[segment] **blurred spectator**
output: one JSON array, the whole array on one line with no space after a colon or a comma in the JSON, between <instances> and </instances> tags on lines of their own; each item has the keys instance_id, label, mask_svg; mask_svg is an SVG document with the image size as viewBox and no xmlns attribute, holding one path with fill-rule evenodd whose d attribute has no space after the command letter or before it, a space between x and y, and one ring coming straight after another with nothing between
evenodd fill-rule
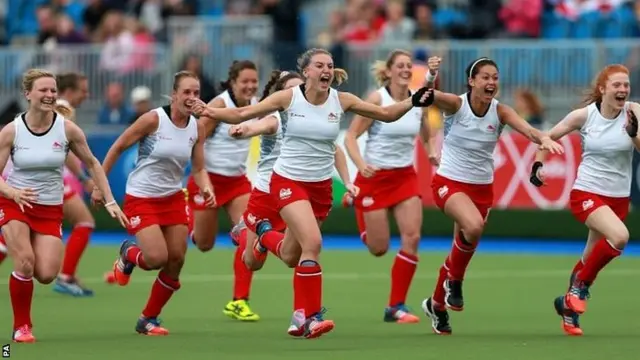
<instances>
[{"instance_id":1,"label":"blurred spectator","mask_svg":"<svg viewBox=\"0 0 640 360\"><path fill-rule=\"evenodd\" d=\"M154 68L156 55L155 40L153 36L142 23L132 17L127 17L125 20L125 27L133 36L134 50L130 60L130 70L150 70Z\"/></svg>"},{"instance_id":2,"label":"blurred spectator","mask_svg":"<svg viewBox=\"0 0 640 360\"><path fill-rule=\"evenodd\" d=\"M586 13L597 12L608 13L624 4L629 2L629 0L552 0L551 2L555 7L556 14L564 17L570 20L575 20Z\"/></svg>"},{"instance_id":3,"label":"blurred spectator","mask_svg":"<svg viewBox=\"0 0 640 360\"><path fill-rule=\"evenodd\" d=\"M519 115L530 123L533 127L542 128L544 121L544 110L540 100L533 92L525 89L518 89L514 94L514 108Z\"/></svg>"},{"instance_id":4,"label":"blurred spectator","mask_svg":"<svg viewBox=\"0 0 640 360\"><path fill-rule=\"evenodd\" d=\"M317 40L320 46L325 48L329 48L338 43L342 42L343 38L342 35L345 24L345 18L344 14L342 10L336 9L331 12L329 16L328 23L328 28L320 33Z\"/></svg>"},{"instance_id":5,"label":"blurred spectator","mask_svg":"<svg viewBox=\"0 0 640 360\"><path fill-rule=\"evenodd\" d=\"M45 45L49 41L55 39L56 31L56 23L55 14L53 10L50 6L45 5L37 8L36 12L36 16L39 28L38 32L37 41L38 45Z\"/></svg>"},{"instance_id":6,"label":"blurred spectator","mask_svg":"<svg viewBox=\"0 0 640 360\"><path fill-rule=\"evenodd\" d=\"M198 12L198 0L136 0L133 6L133 12L138 20L158 39L166 40L166 23L168 18L172 16L195 16Z\"/></svg>"},{"instance_id":7,"label":"blurred spectator","mask_svg":"<svg viewBox=\"0 0 640 360\"><path fill-rule=\"evenodd\" d=\"M416 13L419 6L427 6L431 12L435 12L438 8L437 6L438 0L407 0L405 4L406 4L406 16L413 18L417 18L418 17Z\"/></svg>"},{"instance_id":8,"label":"blurred spectator","mask_svg":"<svg viewBox=\"0 0 640 360\"><path fill-rule=\"evenodd\" d=\"M106 102L103 106L98 115L98 122L105 125L112 124L120 125L129 123L134 114L133 110L125 103L124 92L122 84L114 82L109 84L106 91Z\"/></svg>"},{"instance_id":9,"label":"blurred spectator","mask_svg":"<svg viewBox=\"0 0 640 360\"><path fill-rule=\"evenodd\" d=\"M87 0L87 6L84 11L82 17L85 31L85 35L93 37L96 33L99 26L102 22L107 12L114 8L108 4L103 0Z\"/></svg>"},{"instance_id":10,"label":"blurred spectator","mask_svg":"<svg viewBox=\"0 0 640 360\"><path fill-rule=\"evenodd\" d=\"M76 24L81 25L84 11L84 4L77 0L50 0L50 5L56 13L60 13L65 14L70 18L72 23Z\"/></svg>"},{"instance_id":11,"label":"blurred spectator","mask_svg":"<svg viewBox=\"0 0 640 360\"><path fill-rule=\"evenodd\" d=\"M263 13L270 16L273 21L274 27L274 42L273 46L278 50L273 52L275 67L281 69L291 69L295 68L297 55L304 50L300 33L300 12L301 0L259 0L259 5Z\"/></svg>"},{"instance_id":12,"label":"blurred spectator","mask_svg":"<svg viewBox=\"0 0 640 360\"><path fill-rule=\"evenodd\" d=\"M386 11L387 19L386 23L382 26L380 40L386 42L410 42L413 38L416 28L415 21L405 15L406 11L404 3L404 0L388 0L386 6Z\"/></svg>"},{"instance_id":13,"label":"blurred spectator","mask_svg":"<svg viewBox=\"0 0 640 360\"><path fill-rule=\"evenodd\" d=\"M414 9L414 13L416 22L415 25L415 30L413 36L414 40L434 40L442 38L443 36L442 32L438 29L436 27L433 21L433 17L432 8L428 4L424 3L417 3Z\"/></svg>"},{"instance_id":14,"label":"blurred spectator","mask_svg":"<svg viewBox=\"0 0 640 360\"><path fill-rule=\"evenodd\" d=\"M198 75L200 81L201 89L200 87L201 100L207 103L211 100L218 95L218 93L214 85L216 80L208 77L203 73L201 60L199 56L195 55L187 55L184 60L180 69L190 71Z\"/></svg>"},{"instance_id":15,"label":"blurred spectator","mask_svg":"<svg viewBox=\"0 0 640 360\"><path fill-rule=\"evenodd\" d=\"M82 33L79 32L74 29L74 24L72 20L68 15L64 14L60 14L55 18L57 19L56 32L56 40L58 44L78 44L85 43L87 40Z\"/></svg>"},{"instance_id":16,"label":"blurred spectator","mask_svg":"<svg viewBox=\"0 0 640 360\"><path fill-rule=\"evenodd\" d=\"M507 35L511 37L538 37L540 34L541 18L543 7L542 0L509 0L502 8L499 13L499 17L503 21Z\"/></svg>"},{"instance_id":17,"label":"blurred spectator","mask_svg":"<svg viewBox=\"0 0 640 360\"><path fill-rule=\"evenodd\" d=\"M130 99L133 109L132 116L128 123L131 124L137 120L141 116L152 109L151 99L152 95L151 91L148 87L144 86L139 86L134 88L131 92Z\"/></svg>"},{"instance_id":18,"label":"blurred spectator","mask_svg":"<svg viewBox=\"0 0 640 360\"><path fill-rule=\"evenodd\" d=\"M99 30L100 34L100 38L104 44L101 55L100 64L101 68L115 74L119 75L128 73L132 69L134 58L135 44L133 34L125 28L124 15L121 11L111 11L105 15L102 26Z\"/></svg>"},{"instance_id":19,"label":"blurred spectator","mask_svg":"<svg viewBox=\"0 0 640 360\"><path fill-rule=\"evenodd\" d=\"M373 6L370 0L351 0L347 5L345 17L346 21L342 36L343 40L348 43L368 42L376 39L378 35L378 31L384 23L384 20L379 17L377 13L377 9Z\"/></svg>"}]
</instances>

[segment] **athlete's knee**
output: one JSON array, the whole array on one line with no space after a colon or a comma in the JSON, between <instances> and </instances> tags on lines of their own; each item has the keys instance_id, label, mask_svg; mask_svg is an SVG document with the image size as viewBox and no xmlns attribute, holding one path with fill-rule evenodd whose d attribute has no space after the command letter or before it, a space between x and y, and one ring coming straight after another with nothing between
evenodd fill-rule
<instances>
[{"instance_id":1,"label":"athlete's knee","mask_svg":"<svg viewBox=\"0 0 640 360\"><path fill-rule=\"evenodd\" d=\"M173 251L168 254L166 262L166 266L170 266L173 268L182 268L185 262L185 253L180 251Z\"/></svg>"},{"instance_id":2,"label":"athlete's knee","mask_svg":"<svg viewBox=\"0 0 640 360\"><path fill-rule=\"evenodd\" d=\"M52 283L57 277L57 273L53 272L45 272L41 273L40 271L36 271L34 274L34 278L40 283L45 285L48 284Z\"/></svg>"},{"instance_id":3,"label":"athlete's knee","mask_svg":"<svg viewBox=\"0 0 640 360\"><path fill-rule=\"evenodd\" d=\"M201 239L202 238L194 237L194 242L197 248L202 252L206 252L210 251L214 248L215 242L215 238L210 239L206 241Z\"/></svg>"},{"instance_id":4,"label":"athlete's knee","mask_svg":"<svg viewBox=\"0 0 640 360\"><path fill-rule=\"evenodd\" d=\"M159 269L164 267L168 262L169 257L166 250L150 250L144 252L143 257L144 255L144 260L150 269Z\"/></svg>"},{"instance_id":5,"label":"athlete's knee","mask_svg":"<svg viewBox=\"0 0 640 360\"><path fill-rule=\"evenodd\" d=\"M412 255L416 255L418 251L419 243L421 238L418 230L413 231L409 231L405 233L401 234L401 248L403 251Z\"/></svg>"},{"instance_id":6,"label":"athlete's knee","mask_svg":"<svg viewBox=\"0 0 640 360\"><path fill-rule=\"evenodd\" d=\"M244 259L244 263L247 268L251 271L257 271L261 270L264 265L264 262L255 260L256 259L252 260Z\"/></svg>"},{"instance_id":7,"label":"athlete's knee","mask_svg":"<svg viewBox=\"0 0 640 360\"><path fill-rule=\"evenodd\" d=\"M617 249L621 250L625 248L629 240L630 235L628 230L625 226L621 226L614 231L612 231L607 240L608 240L612 246L613 246Z\"/></svg>"},{"instance_id":8,"label":"athlete's knee","mask_svg":"<svg viewBox=\"0 0 640 360\"><path fill-rule=\"evenodd\" d=\"M13 255L14 270L20 275L26 277L30 277L34 276L35 262L35 256L32 251L28 251L24 250L26 251L15 252L11 255Z\"/></svg>"},{"instance_id":9,"label":"athlete's knee","mask_svg":"<svg viewBox=\"0 0 640 360\"><path fill-rule=\"evenodd\" d=\"M291 268L295 268L298 264L300 260L300 254L299 252L287 251L281 251L280 257L283 262L287 267Z\"/></svg>"},{"instance_id":10,"label":"athlete's knee","mask_svg":"<svg viewBox=\"0 0 640 360\"><path fill-rule=\"evenodd\" d=\"M389 249L389 245L388 241L384 242L369 242L367 243L367 247L370 253L374 256L379 257L383 256L387 253Z\"/></svg>"},{"instance_id":11,"label":"athlete's knee","mask_svg":"<svg viewBox=\"0 0 640 360\"><path fill-rule=\"evenodd\" d=\"M482 218L478 217L478 218L469 221L461 225L461 229L465 237L465 240L470 243L474 243L478 241L482 235L484 228L485 223Z\"/></svg>"}]
</instances>

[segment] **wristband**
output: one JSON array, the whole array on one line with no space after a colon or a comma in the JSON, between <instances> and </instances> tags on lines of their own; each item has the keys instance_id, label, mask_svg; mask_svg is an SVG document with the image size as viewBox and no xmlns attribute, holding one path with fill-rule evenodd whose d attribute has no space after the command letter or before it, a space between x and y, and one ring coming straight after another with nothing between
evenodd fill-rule
<instances>
[{"instance_id":1,"label":"wristband","mask_svg":"<svg viewBox=\"0 0 640 360\"><path fill-rule=\"evenodd\" d=\"M112 200L112 201L105 203L104 207L105 206L106 207L117 204L116 200Z\"/></svg>"}]
</instances>

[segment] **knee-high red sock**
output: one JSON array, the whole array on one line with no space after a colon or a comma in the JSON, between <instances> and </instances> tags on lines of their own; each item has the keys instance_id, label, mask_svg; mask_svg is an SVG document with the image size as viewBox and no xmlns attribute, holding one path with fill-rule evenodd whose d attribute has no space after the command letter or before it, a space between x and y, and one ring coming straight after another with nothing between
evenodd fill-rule
<instances>
[{"instance_id":1,"label":"knee-high red sock","mask_svg":"<svg viewBox=\"0 0 640 360\"><path fill-rule=\"evenodd\" d=\"M300 297L301 301L297 304L301 305L305 312L305 317L310 317L320 312L322 307L322 272L321 267L316 261L304 260L295 269L295 275L298 279L294 280L294 292L296 297Z\"/></svg>"},{"instance_id":2,"label":"knee-high red sock","mask_svg":"<svg viewBox=\"0 0 640 360\"><path fill-rule=\"evenodd\" d=\"M572 274L577 274L584 266L584 262L582 258L580 258L576 263L574 266L573 271L572 269Z\"/></svg>"},{"instance_id":3,"label":"knee-high red sock","mask_svg":"<svg viewBox=\"0 0 640 360\"><path fill-rule=\"evenodd\" d=\"M418 257L407 253L401 250L397 254L394 261L391 272L391 287L388 307L398 306L397 305L405 303L408 292L418 264Z\"/></svg>"},{"instance_id":4,"label":"knee-high red sock","mask_svg":"<svg viewBox=\"0 0 640 360\"><path fill-rule=\"evenodd\" d=\"M6 242L4 238L0 232L0 265L5 260L7 256L8 250L6 246Z\"/></svg>"},{"instance_id":5,"label":"knee-high red sock","mask_svg":"<svg viewBox=\"0 0 640 360\"><path fill-rule=\"evenodd\" d=\"M364 219L364 212L358 208L356 206L355 210L356 220L358 229L360 236L361 241L362 241L365 245L367 241L366 227Z\"/></svg>"},{"instance_id":6,"label":"knee-high red sock","mask_svg":"<svg viewBox=\"0 0 640 360\"><path fill-rule=\"evenodd\" d=\"M159 316L163 308L170 299L174 292L178 291L181 286L179 280L170 278L164 271L160 271L152 287L148 301L141 315L147 318L154 318Z\"/></svg>"},{"instance_id":7,"label":"knee-high red sock","mask_svg":"<svg viewBox=\"0 0 640 360\"><path fill-rule=\"evenodd\" d=\"M246 248L246 230L243 230L241 234L242 239L240 240L245 246L237 246L234 256L233 268L234 272L233 300L239 300L241 299L248 300L252 281L253 272L246 267L243 258L243 253Z\"/></svg>"},{"instance_id":8,"label":"knee-high red sock","mask_svg":"<svg viewBox=\"0 0 640 360\"><path fill-rule=\"evenodd\" d=\"M64 259L61 272L62 276L70 278L74 277L82 255L86 248L89 242L91 234L93 230L93 225L86 225L80 224L73 228L66 245Z\"/></svg>"},{"instance_id":9,"label":"knee-high red sock","mask_svg":"<svg viewBox=\"0 0 640 360\"><path fill-rule=\"evenodd\" d=\"M294 268L293 277L293 287L294 291L293 296L293 310L294 312L301 309L304 310L304 300L303 295L305 294L300 294L298 291L294 290L301 287L300 282L299 282L302 277L301 276L297 276L297 273Z\"/></svg>"},{"instance_id":10,"label":"knee-high red sock","mask_svg":"<svg viewBox=\"0 0 640 360\"><path fill-rule=\"evenodd\" d=\"M464 236L462 232L458 232L455 237L449 258L450 262L449 271L449 278L453 280L463 280L468 266L475 252L477 243L471 244L463 240Z\"/></svg>"},{"instance_id":11,"label":"knee-high red sock","mask_svg":"<svg viewBox=\"0 0 640 360\"><path fill-rule=\"evenodd\" d=\"M433 295L432 296L432 300L435 306L439 308L444 306L445 302L445 296L444 283L447 279L450 268L450 262L449 257L447 257L444 264L440 268Z\"/></svg>"},{"instance_id":12,"label":"knee-high red sock","mask_svg":"<svg viewBox=\"0 0 640 360\"><path fill-rule=\"evenodd\" d=\"M285 236L284 233L279 232L271 230L266 232L261 236L259 240L261 245L269 251L279 258L281 258L280 253L280 249L282 245L283 240Z\"/></svg>"},{"instance_id":13,"label":"knee-high red sock","mask_svg":"<svg viewBox=\"0 0 640 360\"><path fill-rule=\"evenodd\" d=\"M147 264L144 259L144 257L142 252L140 248L136 245L130 247L126 253L126 260L135 264L141 269L144 270L151 270L151 269Z\"/></svg>"},{"instance_id":14,"label":"knee-high red sock","mask_svg":"<svg viewBox=\"0 0 640 360\"><path fill-rule=\"evenodd\" d=\"M598 274L610 261L619 256L623 251L615 248L610 242L603 238L602 240L598 241L584 263L584 267L577 273L577 279L584 282L591 283L595 280Z\"/></svg>"},{"instance_id":15,"label":"knee-high red sock","mask_svg":"<svg viewBox=\"0 0 640 360\"><path fill-rule=\"evenodd\" d=\"M10 275L9 284L9 289L14 318L13 330L15 330L25 325L32 327L31 314L31 307L34 288L32 277L25 277L14 272Z\"/></svg>"}]
</instances>

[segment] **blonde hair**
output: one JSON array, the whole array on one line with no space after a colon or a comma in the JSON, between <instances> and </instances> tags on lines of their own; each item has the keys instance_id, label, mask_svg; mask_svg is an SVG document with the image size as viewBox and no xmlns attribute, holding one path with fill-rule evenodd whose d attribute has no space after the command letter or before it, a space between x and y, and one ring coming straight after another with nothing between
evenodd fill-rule
<instances>
[{"instance_id":1,"label":"blonde hair","mask_svg":"<svg viewBox=\"0 0 640 360\"><path fill-rule=\"evenodd\" d=\"M384 61L381 60L375 61L371 67L372 75L380 87L385 84L391 79L387 76L386 71L389 70L399 56L406 56L410 58L413 56L408 51L397 49L389 53L386 60Z\"/></svg>"},{"instance_id":2,"label":"blonde hair","mask_svg":"<svg viewBox=\"0 0 640 360\"><path fill-rule=\"evenodd\" d=\"M303 74L304 69L308 67L310 63L313 56L320 54L324 54L332 57L332 54L328 51L324 49L318 48L312 48L303 53L297 60L297 67L300 74ZM333 80L336 85L340 85L348 80L348 74L345 69L339 68L334 68L334 80Z\"/></svg>"},{"instance_id":3,"label":"blonde hair","mask_svg":"<svg viewBox=\"0 0 640 360\"><path fill-rule=\"evenodd\" d=\"M29 92L33 90L33 86L35 81L41 78L52 78L55 82L56 78L55 75L51 72L41 69L30 69L24 73L22 81L22 87L24 92ZM74 114L73 109L66 105L58 103L54 104L54 111L60 114L64 117L69 119L73 118Z\"/></svg>"}]
</instances>

